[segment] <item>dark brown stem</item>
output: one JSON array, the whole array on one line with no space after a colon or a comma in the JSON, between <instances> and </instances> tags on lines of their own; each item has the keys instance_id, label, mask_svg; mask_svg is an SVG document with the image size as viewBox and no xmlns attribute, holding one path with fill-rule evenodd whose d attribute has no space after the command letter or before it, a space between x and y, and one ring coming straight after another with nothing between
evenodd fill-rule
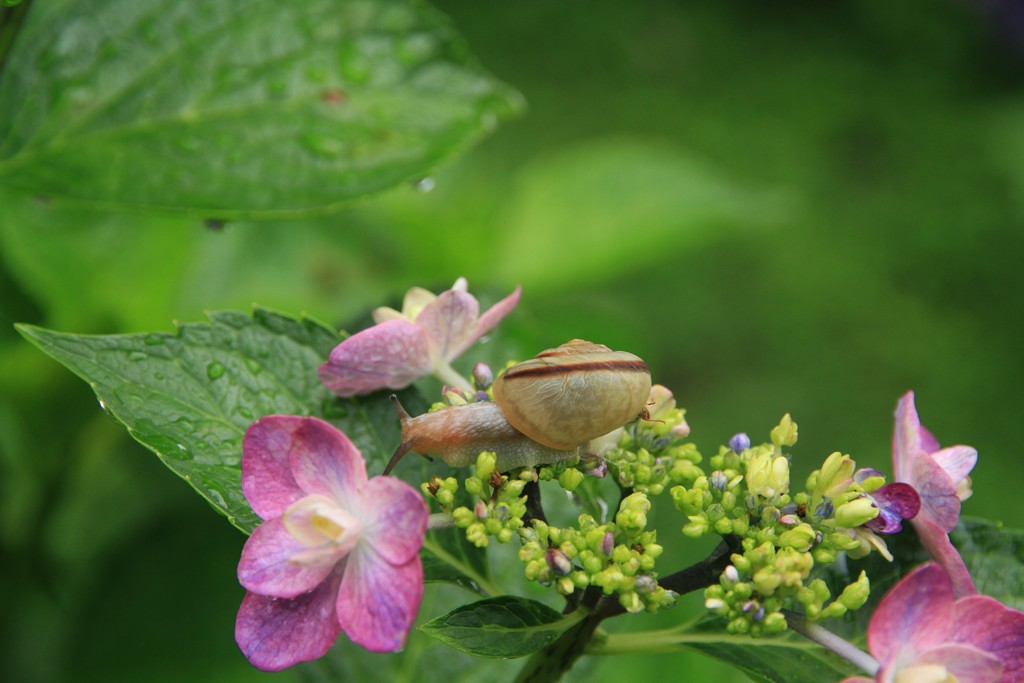
<instances>
[{"instance_id":1,"label":"dark brown stem","mask_svg":"<svg viewBox=\"0 0 1024 683\"><path fill-rule=\"evenodd\" d=\"M523 493L526 497L526 512L523 518L524 525L532 525L533 520L538 520L547 523L541 500L541 493L539 483L535 482L528 482L523 489Z\"/></svg>"},{"instance_id":2,"label":"dark brown stem","mask_svg":"<svg viewBox=\"0 0 1024 683\"><path fill-rule=\"evenodd\" d=\"M618 600L610 596L601 596L600 591L591 587L584 591L579 603L581 608L590 610L589 614L580 622L561 635L555 642L532 655L516 679L516 683L556 683L583 653L601 621L626 612ZM739 547L739 539L735 536L727 536L706 559L659 580L659 585L678 594L683 594L702 589L718 581L721 573L729 563L731 554Z\"/></svg>"}]
</instances>

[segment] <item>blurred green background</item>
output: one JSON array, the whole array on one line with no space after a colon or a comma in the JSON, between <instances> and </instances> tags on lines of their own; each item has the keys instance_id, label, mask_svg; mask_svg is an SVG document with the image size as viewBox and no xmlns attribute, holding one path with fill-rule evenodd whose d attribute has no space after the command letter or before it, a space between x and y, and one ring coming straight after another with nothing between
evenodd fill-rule
<instances>
[{"instance_id":1,"label":"blurred green background","mask_svg":"<svg viewBox=\"0 0 1024 683\"><path fill-rule=\"evenodd\" d=\"M1024 53L980 1L736 2L491 2L437 1L487 69L522 92L529 109L482 143L437 170L430 193L403 187L326 218L286 222L232 222L214 231L196 219L81 209L0 189L0 678L10 681L292 681L295 674L264 675L249 668L232 640L234 614L242 595L233 573L244 538L99 410L90 388L17 336L11 323L28 322L68 331L106 333L170 329L173 320L202 320L204 310L261 305L347 327L376 305L396 302L411 284L444 290L461 274L487 303L522 283L523 303L496 333L519 358L578 336L638 353L687 409L694 439L707 454L739 430L761 439L786 411L801 425L794 469L802 477L834 449L889 472L892 409L902 392L914 388L922 418L943 443L970 443L981 453L966 513L1024 526L1018 496L1024 475L1017 461L1024 372L1020 349L1024 326L1020 264L1024 248ZM722 664L682 654L591 661L575 673L592 681L645 680L671 670L680 680L744 680ZM675 612L608 623L609 628L652 628L682 619L692 600ZM678 516L667 503L658 518L663 546L682 546ZM699 558L688 547L674 554L680 565Z\"/></svg>"}]
</instances>

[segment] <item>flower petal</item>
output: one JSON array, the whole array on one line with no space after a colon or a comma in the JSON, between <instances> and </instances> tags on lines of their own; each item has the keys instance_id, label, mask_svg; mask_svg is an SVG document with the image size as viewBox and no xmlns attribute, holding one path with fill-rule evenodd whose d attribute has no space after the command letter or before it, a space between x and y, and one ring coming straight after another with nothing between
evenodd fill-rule
<instances>
[{"instance_id":1,"label":"flower petal","mask_svg":"<svg viewBox=\"0 0 1024 683\"><path fill-rule=\"evenodd\" d=\"M265 520L279 517L287 507L306 495L292 477L289 459L289 453L295 431L301 427L304 418L294 416L272 415L261 418L249 427L243 440L242 471L242 490L254 512Z\"/></svg>"},{"instance_id":2,"label":"flower petal","mask_svg":"<svg viewBox=\"0 0 1024 683\"><path fill-rule=\"evenodd\" d=\"M364 526L363 541L371 546L388 562L394 565L404 565L419 552L424 540L429 514L429 510L421 493L402 480L388 476L373 477L361 491L363 506L361 515Z\"/></svg>"},{"instance_id":3,"label":"flower petal","mask_svg":"<svg viewBox=\"0 0 1024 683\"><path fill-rule=\"evenodd\" d=\"M432 366L450 362L477 339L479 335L475 334L479 305L475 297L465 292L452 289L444 292L426 306L417 318L416 324L425 332Z\"/></svg>"},{"instance_id":4,"label":"flower petal","mask_svg":"<svg viewBox=\"0 0 1024 683\"><path fill-rule=\"evenodd\" d=\"M455 356L460 355L471 344L492 329L518 305L521 295L521 287L517 285L511 294L496 303L478 318L474 332L473 339L460 348L455 349Z\"/></svg>"},{"instance_id":5,"label":"flower petal","mask_svg":"<svg viewBox=\"0 0 1024 683\"><path fill-rule=\"evenodd\" d=\"M958 445L935 451L929 455L946 473L955 485L966 478L976 465L978 456L977 450L968 446Z\"/></svg>"},{"instance_id":6,"label":"flower petal","mask_svg":"<svg viewBox=\"0 0 1024 683\"><path fill-rule=\"evenodd\" d=\"M958 628L954 640L975 646L999 658L1003 665L1003 676L999 680L1006 683L1024 680L1024 613L1007 607L990 597L978 595L973 595L958 600L954 607L954 618Z\"/></svg>"},{"instance_id":7,"label":"flower petal","mask_svg":"<svg viewBox=\"0 0 1024 683\"><path fill-rule=\"evenodd\" d=\"M954 483L944 469L927 454L922 454L914 462L909 483L916 489L921 499L921 516L927 517L933 521L947 533L956 527L962 506Z\"/></svg>"},{"instance_id":8,"label":"flower petal","mask_svg":"<svg viewBox=\"0 0 1024 683\"><path fill-rule=\"evenodd\" d=\"M970 645L952 644L945 644L929 650L917 658L914 664L927 665L941 665L946 669L947 675L952 674L959 683L997 683L1003 670L1003 665L998 657Z\"/></svg>"},{"instance_id":9,"label":"flower petal","mask_svg":"<svg viewBox=\"0 0 1024 683\"><path fill-rule=\"evenodd\" d=\"M918 515L912 522L922 545L932 558L940 564L952 583L954 596L958 598L967 595L975 594L977 592L972 579L962 558L949 539L948 534L933 521L922 515Z\"/></svg>"},{"instance_id":10,"label":"flower petal","mask_svg":"<svg viewBox=\"0 0 1024 683\"><path fill-rule=\"evenodd\" d=\"M311 562L300 565L290 561L294 555L307 550L308 546L298 541L288 533L280 519L274 519L259 525L245 543L238 567L238 578L241 585L250 591L261 595L278 598L292 598L312 590L322 583L342 557L342 553L332 552L321 558L319 562Z\"/></svg>"},{"instance_id":11,"label":"flower petal","mask_svg":"<svg viewBox=\"0 0 1024 683\"><path fill-rule=\"evenodd\" d=\"M914 393L910 390L899 400L895 414L895 427L893 439L893 463L895 480L913 484L911 473L912 466L918 455L923 452L921 442L921 426L914 402Z\"/></svg>"},{"instance_id":12,"label":"flower petal","mask_svg":"<svg viewBox=\"0 0 1024 683\"><path fill-rule=\"evenodd\" d=\"M370 651L379 652L397 651L403 647L408 632L414 621L422 598L423 586L422 564L418 555L404 565L396 566L389 563L372 549L361 545L348 559L336 606L338 620L346 634L352 641Z\"/></svg>"},{"instance_id":13,"label":"flower petal","mask_svg":"<svg viewBox=\"0 0 1024 683\"><path fill-rule=\"evenodd\" d=\"M914 570L898 582L885 596L872 616L867 633L869 649L883 668L895 661L902 649L907 648L919 652L947 641L952 627L953 603L953 590L949 578L939 565L928 563Z\"/></svg>"},{"instance_id":14,"label":"flower petal","mask_svg":"<svg viewBox=\"0 0 1024 683\"><path fill-rule=\"evenodd\" d=\"M336 617L335 606L340 574L336 573L315 590L292 599L277 599L248 592L243 600L236 619L235 639L243 653L253 666L266 671L279 671L300 662L314 660L324 655L334 643L341 630Z\"/></svg>"},{"instance_id":15,"label":"flower petal","mask_svg":"<svg viewBox=\"0 0 1024 683\"><path fill-rule=\"evenodd\" d=\"M426 335L419 326L403 318L387 320L349 337L334 348L330 354L328 362L319 367L320 380L333 392L344 397L368 393L385 388L398 389L406 387L415 380L431 372L432 367Z\"/></svg>"},{"instance_id":16,"label":"flower petal","mask_svg":"<svg viewBox=\"0 0 1024 683\"><path fill-rule=\"evenodd\" d=\"M920 498L916 490L908 484L900 482L894 482L883 486L872 493L870 497L879 509L879 516L865 523L869 528L879 533L891 534L900 531L902 527L902 520L914 518L918 513L921 505Z\"/></svg>"},{"instance_id":17,"label":"flower petal","mask_svg":"<svg viewBox=\"0 0 1024 683\"><path fill-rule=\"evenodd\" d=\"M357 498L359 489L367 482L365 462L358 450L345 434L326 421L312 417L305 417L301 426L296 430L289 454L292 474L297 484L306 492L320 494L332 499L343 509L348 509L349 503Z\"/></svg>"}]
</instances>

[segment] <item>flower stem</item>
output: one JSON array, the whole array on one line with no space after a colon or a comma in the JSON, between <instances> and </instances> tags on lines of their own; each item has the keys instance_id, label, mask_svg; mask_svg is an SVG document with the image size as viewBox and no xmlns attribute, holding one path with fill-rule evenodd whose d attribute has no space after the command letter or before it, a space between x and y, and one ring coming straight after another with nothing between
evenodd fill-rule
<instances>
[{"instance_id":1,"label":"flower stem","mask_svg":"<svg viewBox=\"0 0 1024 683\"><path fill-rule=\"evenodd\" d=\"M474 392L472 386L468 380L456 371L447 363L442 363L435 367L434 372L434 376L450 387L455 387L470 393Z\"/></svg>"},{"instance_id":2,"label":"flower stem","mask_svg":"<svg viewBox=\"0 0 1024 683\"><path fill-rule=\"evenodd\" d=\"M454 518L450 512L431 513L428 519L427 530L433 530L437 529L450 528L454 526Z\"/></svg>"},{"instance_id":3,"label":"flower stem","mask_svg":"<svg viewBox=\"0 0 1024 683\"><path fill-rule=\"evenodd\" d=\"M809 622L800 614L784 610L787 622L791 629L831 651L863 670L870 675L875 675L879 668L878 662L869 654L854 646L844 639L814 623Z\"/></svg>"}]
</instances>

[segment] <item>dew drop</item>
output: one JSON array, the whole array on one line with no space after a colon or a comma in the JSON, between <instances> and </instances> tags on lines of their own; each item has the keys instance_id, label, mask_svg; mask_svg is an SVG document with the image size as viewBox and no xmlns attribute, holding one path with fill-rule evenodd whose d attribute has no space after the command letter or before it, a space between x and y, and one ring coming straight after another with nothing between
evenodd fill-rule
<instances>
[{"instance_id":1,"label":"dew drop","mask_svg":"<svg viewBox=\"0 0 1024 683\"><path fill-rule=\"evenodd\" d=\"M225 369L222 363L215 361L207 365L207 374L210 380L215 380L224 375Z\"/></svg>"},{"instance_id":2,"label":"dew drop","mask_svg":"<svg viewBox=\"0 0 1024 683\"><path fill-rule=\"evenodd\" d=\"M160 345L164 344L164 336L157 334L148 334L144 339L144 343L149 346L153 346Z\"/></svg>"},{"instance_id":3,"label":"dew drop","mask_svg":"<svg viewBox=\"0 0 1024 683\"><path fill-rule=\"evenodd\" d=\"M190 433L194 431L194 425L191 421L186 418L179 418L176 423L180 430L186 433Z\"/></svg>"},{"instance_id":4,"label":"dew drop","mask_svg":"<svg viewBox=\"0 0 1024 683\"><path fill-rule=\"evenodd\" d=\"M237 408L237 413L244 418L248 420L253 420L253 413L249 409L242 407Z\"/></svg>"},{"instance_id":5,"label":"dew drop","mask_svg":"<svg viewBox=\"0 0 1024 683\"><path fill-rule=\"evenodd\" d=\"M129 353L128 359L134 362L137 362L145 360L148 358L148 354L138 351L133 352Z\"/></svg>"},{"instance_id":6,"label":"dew drop","mask_svg":"<svg viewBox=\"0 0 1024 683\"><path fill-rule=\"evenodd\" d=\"M422 193L427 193L433 190L436 184L434 178L427 176L414 181L412 185L415 190Z\"/></svg>"},{"instance_id":7,"label":"dew drop","mask_svg":"<svg viewBox=\"0 0 1024 683\"><path fill-rule=\"evenodd\" d=\"M250 358L246 358L245 361L246 366L253 375L256 375L260 373L262 369L262 365L254 359Z\"/></svg>"}]
</instances>

